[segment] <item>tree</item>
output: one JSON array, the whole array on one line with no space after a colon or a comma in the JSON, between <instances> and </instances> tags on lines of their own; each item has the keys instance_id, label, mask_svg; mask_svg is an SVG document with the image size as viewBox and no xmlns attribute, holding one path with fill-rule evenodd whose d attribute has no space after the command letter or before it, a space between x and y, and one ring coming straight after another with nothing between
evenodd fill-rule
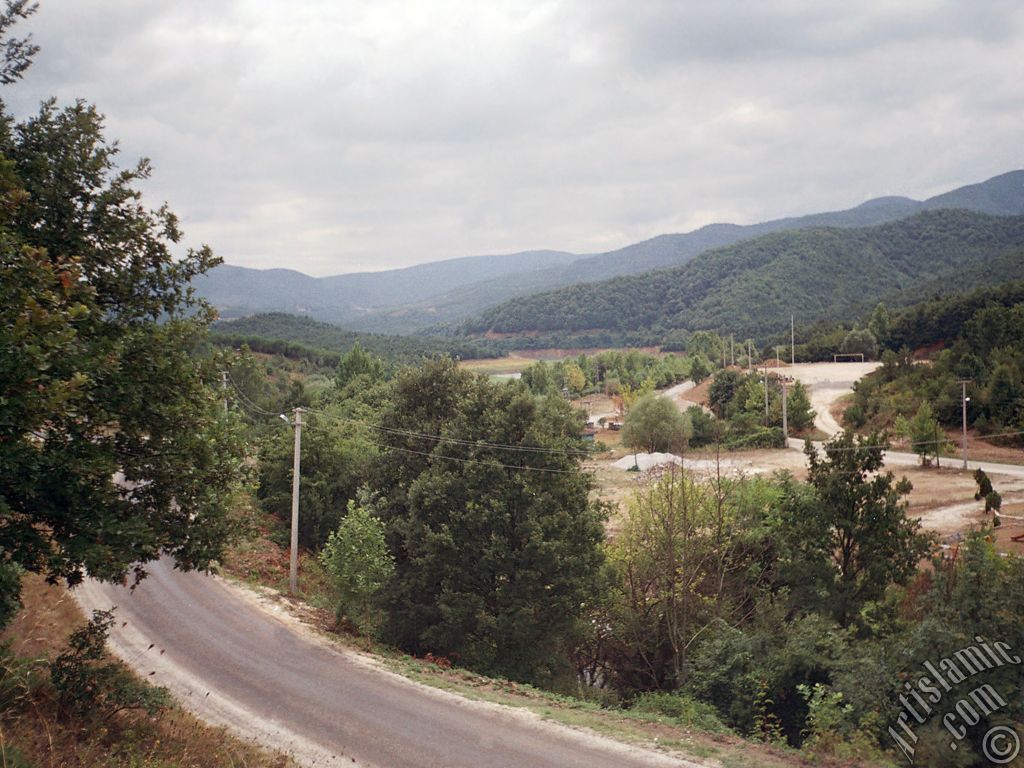
<instances>
[{"instance_id":1,"label":"tree","mask_svg":"<svg viewBox=\"0 0 1024 768\"><path fill-rule=\"evenodd\" d=\"M904 583L916 572L917 564L930 550L932 539L920 532L920 521L907 518L905 497L912 487L905 478L897 481L891 472L881 473L883 448L878 433L861 439L846 431L824 444L824 457L809 442L805 450L809 463L810 494L791 494L784 508L779 529L781 537L790 543L790 568L795 568L799 581L816 580L822 596L822 608L829 611L842 626L850 626L865 602L879 599L891 583Z\"/></svg>"},{"instance_id":2,"label":"tree","mask_svg":"<svg viewBox=\"0 0 1024 768\"><path fill-rule=\"evenodd\" d=\"M723 621L732 625L751 609L756 591L760 590L770 569L761 567L760 559L767 556L757 541L758 519L766 507L775 503L773 488L762 481L744 482L718 478L699 484L680 468L672 464L661 477L639 490L629 501L623 528L607 548L615 578L608 616L600 620L610 625L608 672L619 687L627 691L677 689L683 682L692 647L711 626Z\"/></svg>"},{"instance_id":3,"label":"tree","mask_svg":"<svg viewBox=\"0 0 1024 768\"><path fill-rule=\"evenodd\" d=\"M698 353L691 357L690 377L697 385L707 379L714 369L711 363L703 353Z\"/></svg>"},{"instance_id":4,"label":"tree","mask_svg":"<svg viewBox=\"0 0 1024 768\"><path fill-rule=\"evenodd\" d=\"M358 376L365 376L372 380L380 379L384 373L384 364L380 358L366 353L357 340L352 347L341 359L337 367L335 378L336 387L343 389Z\"/></svg>"},{"instance_id":5,"label":"tree","mask_svg":"<svg viewBox=\"0 0 1024 768\"><path fill-rule=\"evenodd\" d=\"M638 399L628 413L623 424L622 433L623 443L636 451L640 450L649 453L679 450L685 447L692 434L692 426L688 417L681 412L670 399L650 393L646 393Z\"/></svg>"},{"instance_id":6,"label":"tree","mask_svg":"<svg viewBox=\"0 0 1024 768\"><path fill-rule=\"evenodd\" d=\"M868 322L868 329L871 333L878 343L885 344L889 336L891 325L891 319L888 311L883 302L879 303L874 309Z\"/></svg>"},{"instance_id":7,"label":"tree","mask_svg":"<svg viewBox=\"0 0 1024 768\"><path fill-rule=\"evenodd\" d=\"M810 428L813 424L816 413L812 410L806 386L798 380L789 391L787 405L787 417L790 426L798 431Z\"/></svg>"},{"instance_id":8,"label":"tree","mask_svg":"<svg viewBox=\"0 0 1024 768\"><path fill-rule=\"evenodd\" d=\"M564 373L566 385L571 394L576 396L580 395L586 386L587 381L584 372L578 364L574 363L567 363L564 368Z\"/></svg>"},{"instance_id":9,"label":"tree","mask_svg":"<svg viewBox=\"0 0 1024 768\"><path fill-rule=\"evenodd\" d=\"M493 382L460 369L444 358L401 373L394 382L391 403L381 417L384 447L371 489L378 494L377 509L387 529L389 547L395 558L395 573L382 594L387 615L382 630L384 638L411 652L449 656L472 668L520 680L542 682L568 670L568 654L580 633L586 604L599 594L603 510L589 499L590 479L578 469L582 448L579 414L557 394L537 399L518 383Z\"/></svg>"},{"instance_id":10,"label":"tree","mask_svg":"<svg viewBox=\"0 0 1024 768\"><path fill-rule=\"evenodd\" d=\"M744 380L743 375L737 371L731 370L723 370L716 375L709 390L709 402L712 410L718 418L726 417L737 392Z\"/></svg>"},{"instance_id":11,"label":"tree","mask_svg":"<svg viewBox=\"0 0 1024 768\"><path fill-rule=\"evenodd\" d=\"M932 411L930 404L925 400L919 407L915 415L907 424L912 450L921 457L922 466L927 466L930 462L930 457L934 455L938 467L940 453L948 441Z\"/></svg>"},{"instance_id":12,"label":"tree","mask_svg":"<svg viewBox=\"0 0 1024 768\"><path fill-rule=\"evenodd\" d=\"M127 170L116 166L117 147L103 138L101 115L81 101L63 110L45 102L37 116L15 125L5 116L0 129L0 349L0 551L5 561L75 586L86 574L118 581L131 569L141 579L145 563L169 552L180 568L204 568L221 555L234 527L227 500L239 476L242 454L237 421L224 415L220 395L209 386L218 377L214 360L195 357L213 313L190 296L189 281L218 263L206 246L176 258L171 248L182 239L175 216L165 207L154 211L144 207L136 185L150 175L146 160Z\"/></svg>"},{"instance_id":13,"label":"tree","mask_svg":"<svg viewBox=\"0 0 1024 768\"><path fill-rule=\"evenodd\" d=\"M872 359L877 356L878 348L877 340L871 331L867 329L857 329L855 328L848 333L843 340L840 346L840 352L847 354L863 354L866 359Z\"/></svg>"},{"instance_id":14,"label":"tree","mask_svg":"<svg viewBox=\"0 0 1024 768\"><path fill-rule=\"evenodd\" d=\"M973 476L978 486L978 490L973 497L977 501L984 499L985 503L985 513L995 512L997 516L1001 509L1002 496L993 488L991 481L983 469L979 468L975 470Z\"/></svg>"},{"instance_id":15,"label":"tree","mask_svg":"<svg viewBox=\"0 0 1024 768\"><path fill-rule=\"evenodd\" d=\"M337 529L329 535L319 557L338 595L337 618L346 615L364 632L371 631L376 624L372 613L373 599L394 572L394 559L387 548L384 525L372 514L373 498L364 492L357 503L354 499L348 502L347 513Z\"/></svg>"},{"instance_id":16,"label":"tree","mask_svg":"<svg viewBox=\"0 0 1024 768\"><path fill-rule=\"evenodd\" d=\"M39 47L32 42L31 35L21 38L9 37L8 30L20 20L26 19L37 10L38 4L29 0L7 0L5 9L0 14L0 40L4 44L3 60L0 64L0 84L9 85L19 80L30 65L35 54L39 51Z\"/></svg>"}]
</instances>

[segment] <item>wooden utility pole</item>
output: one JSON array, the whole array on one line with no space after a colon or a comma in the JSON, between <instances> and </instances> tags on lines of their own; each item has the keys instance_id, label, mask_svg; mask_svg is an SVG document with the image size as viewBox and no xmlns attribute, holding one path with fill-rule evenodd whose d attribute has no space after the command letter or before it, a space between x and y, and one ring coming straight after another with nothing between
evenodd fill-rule
<instances>
[{"instance_id":1,"label":"wooden utility pole","mask_svg":"<svg viewBox=\"0 0 1024 768\"><path fill-rule=\"evenodd\" d=\"M795 365L795 317L791 313L791 365Z\"/></svg>"},{"instance_id":2,"label":"wooden utility pole","mask_svg":"<svg viewBox=\"0 0 1024 768\"><path fill-rule=\"evenodd\" d=\"M222 371L221 381L222 385L222 391L224 392L223 405L225 413L229 412L228 411L228 405L227 390L228 386L227 375L228 377L227 371Z\"/></svg>"},{"instance_id":3,"label":"wooden utility pole","mask_svg":"<svg viewBox=\"0 0 1024 768\"><path fill-rule=\"evenodd\" d=\"M294 442L293 473L291 519L290 555L289 574L289 590L291 595L295 595L297 591L298 567L298 532L299 510L300 466L302 418L303 408L297 407L293 410L294 416L293 426L295 431Z\"/></svg>"},{"instance_id":4,"label":"wooden utility pole","mask_svg":"<svg viewBox=\"0 0 1024 768\"><path fill-rule=\"evenodd\" d=\"M787 402L787 396L788 392L787 387L787 379L783 377L782 382L782 426L784 435L784 439L788 440Z\"/></svg>"},{"instance_id":5,"label":"wooden utility pole","mask_svg":"<svg viewBox=\"0 0 1024 768\"><path fill-rule=\"evenodd\" d=\"M966 395L966 385L972 380L959 380L962 387L962 443L963 465L964 470L968 470L967 424L967 404L970 399Z\"/></svg>"},{"instance_id":6,"label":"wooden utility pole","mask_svg":"<svg viewBox=\"0 0 1024 768\"><path fill-rule=\"evenodd\" d=\"M764 381L765 403L765 427L769 426L769 406L768 383L768 367L766 362L764 369Z\"/></svg>"}]
</instances>

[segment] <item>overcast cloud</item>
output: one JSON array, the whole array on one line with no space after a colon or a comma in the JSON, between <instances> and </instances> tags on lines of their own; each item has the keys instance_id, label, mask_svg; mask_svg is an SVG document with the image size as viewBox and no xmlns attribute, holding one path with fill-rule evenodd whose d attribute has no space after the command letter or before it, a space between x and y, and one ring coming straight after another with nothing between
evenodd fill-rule
<instances>
[{"instance_id":1,"label":"overcast cloud","mask_svg":"<svg viewBox=\"0 0 1024 768\"><path fill-rule=\"evenodd\" d=\"M181 217L189 242L208 242L228 263L256 267L286 266L317 275L396 267L457 256L547 248L589 253L718 221L745 223L854 205L876 195L899 194L921 198L1024 166L1024 5L1015 0L810 2L599 1L551 2L267 0L42 0L39 13L17 31L31 31L42 50L23 82L4 91L14 113L26 116L47 96L93 101L107 117L108 135L120 139L126 161L148 155L156 170L145 191L152 206L166 200Z\"/></svg>"}]
</instances>

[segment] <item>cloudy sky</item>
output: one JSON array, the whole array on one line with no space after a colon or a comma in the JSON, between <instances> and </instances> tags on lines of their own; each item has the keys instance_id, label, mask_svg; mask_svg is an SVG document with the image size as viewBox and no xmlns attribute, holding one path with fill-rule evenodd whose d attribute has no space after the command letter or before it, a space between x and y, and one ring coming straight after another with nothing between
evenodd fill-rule
<instances>
[{"instance_id":1,"label":"cloudy sky","mask_svg":"<svg viewBox=\"0 0 1024 768\"><path fill-rule=\"evenodd\" d=\"M108 135L119 139L126 159L149 156L156 171L145 192L152 205L168 200L192 243L207 242L230 263L255 267L287 266L317 275L390 268L457 256L549 248L585 253L603 251L666 232L683 232L717 220L742 223L855 205L875 195L900 194L921 198L1024 166L1024 5L1017 0L732 1L606 0L503 2L488 0L302 0L42 0L39 12L19 31L31 31L42 50L24 81L4 92L10 108L25 116L47 95L91 100L107 117Z\"/></svg>"}]
</instances>

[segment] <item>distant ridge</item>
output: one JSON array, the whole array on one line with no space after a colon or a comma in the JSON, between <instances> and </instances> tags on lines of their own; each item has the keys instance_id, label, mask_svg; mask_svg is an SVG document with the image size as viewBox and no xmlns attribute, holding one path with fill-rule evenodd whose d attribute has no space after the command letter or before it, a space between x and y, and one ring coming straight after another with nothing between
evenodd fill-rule
<instances>
[{"instance_id":1,"label":"distant ridge","mask_svg":"<svg viewBox=\"0 0 1024 768\"><path fill-rule=\"evenodd\" d=\"M787 328L791 312L803 323L848 320L862 314L882 299L891 306L905 305L937 294L954 293L1018 278L1024 273L1024 216L992 216L962 209L936 209L882 224L860 228L818 227L770 233L707 252L682 266L571 286L503 303L464 323L461 330L476 334L513 334L645 331L663 335L672 331L708 329L760 339Z\"/></svg>"},{"instance_id":2,"label":"distant ridge","mask_svg":"<svg viewBox=\"0 0 1024 768\"><path fill-rule=\"evenodd\" d=\"M198 294L219 309L223 317L234 318L265 312L286 312L344 325L354 330L390 333L413 333L460 321L506 301L555 288L679 266L708 251L766 234L816 227L864 227L899 220L927 210L959 208L997 216L1024 215L1024 170L1016 170L921 201L893 195L869 200L850 209L775 220L751 225L713 223L688 233L664 234L606 253L585 255L542 250L505 255L476 256L433 262L404 269L313 278L290 269L260 270L224 265L193 281Z\"/></svg>"}]
</instances>

